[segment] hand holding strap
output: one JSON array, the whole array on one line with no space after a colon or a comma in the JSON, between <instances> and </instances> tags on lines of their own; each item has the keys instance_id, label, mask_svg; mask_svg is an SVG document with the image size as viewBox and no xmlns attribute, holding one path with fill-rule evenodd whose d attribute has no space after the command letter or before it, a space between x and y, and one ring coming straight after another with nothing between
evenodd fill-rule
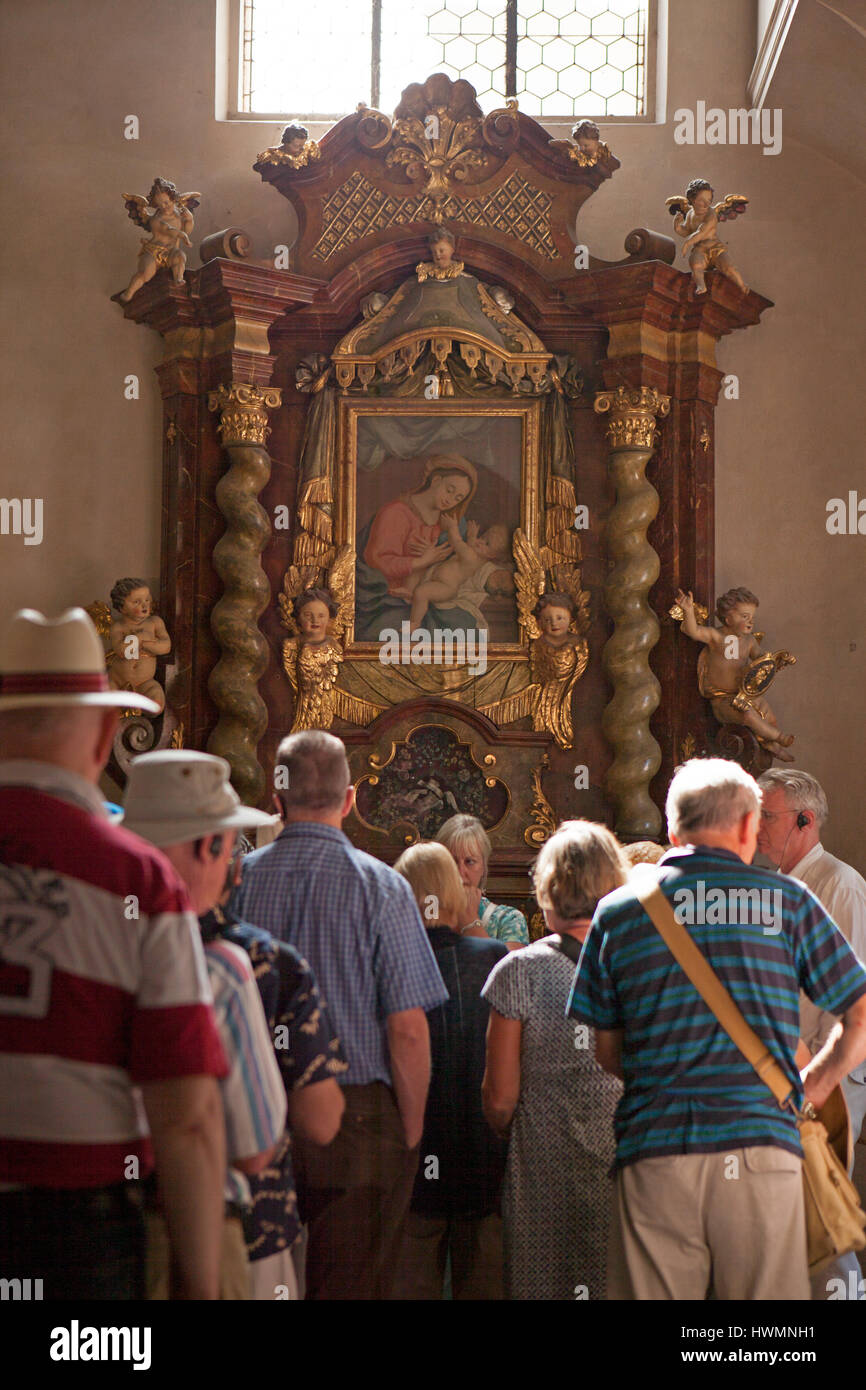
<instances>
[{"instance_id":1,"label":"hand holding strap","mask_svg":"<svg viewBox=\"0 0 866 1390\"><path fill-rule=\"evenodd\" d=\"M684 925L678 922L669 902L654 879L647 875L648 882L639 878L633 885L635 893L671 953L721 1026L770 1090L782 1109L793 1106L795 1092L792 1084L759 1037L747 1023L733 998L694 942Z\"/></svg>"}]
</instances>

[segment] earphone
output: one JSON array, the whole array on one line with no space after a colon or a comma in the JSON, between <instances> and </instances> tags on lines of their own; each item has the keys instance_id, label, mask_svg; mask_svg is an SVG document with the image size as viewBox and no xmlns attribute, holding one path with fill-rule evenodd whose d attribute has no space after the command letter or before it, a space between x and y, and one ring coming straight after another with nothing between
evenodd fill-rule
<instances>
[{"instance_id":1,"label":"earphone","mask_svg":"<svg viewBox=\"0 0 866 1390\"><path fill-rule=\"evenodd\" d=\"M775 872L781 872L781 866L784 861L788 843L795 827L799 829L803 829L809 825L809 816L801 809L797 816L796 822L791 826L783 846L782 854Z\"/></svg>"}]
</instances>

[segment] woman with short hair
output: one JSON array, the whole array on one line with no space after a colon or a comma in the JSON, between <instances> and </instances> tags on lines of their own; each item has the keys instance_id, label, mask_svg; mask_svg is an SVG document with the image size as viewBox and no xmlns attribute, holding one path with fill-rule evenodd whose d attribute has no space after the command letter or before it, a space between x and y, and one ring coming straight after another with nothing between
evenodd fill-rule
<instances>
[{"instance_id":1,"label":"woman with short hair","mask_svg":"<svg viewBox=\"0 0 866 1390\"><path fill-rule=\"evenodd\" d=\"M484 1113L495 1132L510 1137L503 1197L506 1296L512 1299L604 1299L607 1244L612 1198L611 1170L615 1151L613 1120L623 1085L596 1063L593 1030L566 1018L566 1008L581 950L599 899L626 882L627 866L616 838L605 827L584 820L563 823L541 850L533 871L536 896L551 934L497 964L482 992L491 1007L483 1095Z\"/></svg>"},{"instance_id":2,"label":"woman with short hair","mask_svg":"<svg viewBox=\"0 0 866 1390\"><path fill-rule=\"evenodd\" d=\"M529 931L525 916L515 907L493 904L484 894L492 846L484 827L477 817L466 814L457 814L448 819L439 829L435 839L447 848L453 857L463 883L469 891L469 900L474 912L474 920L462 929L464 935L489 938L503 942L511 950L518 950L529 943Z\"/></svg>"},{"instance_id":3,"label":"woman with short hair","mask_svg":"<svg viewBox=\"0 0 866 1390\"><path fill-rule=\"evenodd\" d=\"M424 921L437 964L449 994L448 1002L428 1011L432 1072L417 1174L392 1296L398 1299L442 1299L446 1263L450 1256L452 1298L458 1300L503 1298L503 1264L500 1195L507 1146L487 1126L481 1107L481 1085L485 1060L485 1034L490 1010L480 993L492 968L508 954L500 943L461 936L459 927L471 918L463 886L451 855L438 843L420 843L405 850L393 867L409 882Z\"/></svg>"}]
</instances>

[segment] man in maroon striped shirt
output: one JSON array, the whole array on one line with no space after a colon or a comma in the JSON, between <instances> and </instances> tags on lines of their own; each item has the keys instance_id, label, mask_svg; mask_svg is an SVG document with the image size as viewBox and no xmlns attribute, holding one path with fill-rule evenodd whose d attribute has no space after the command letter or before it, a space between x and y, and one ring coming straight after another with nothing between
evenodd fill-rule
<instances>
[{"instance_id":1,"label":"man in maroon striped shirt","mask_svg":"<svg viewBox=\"0 0 866 1390\"><path fill-rule=\"evenodd\" d=\"M109 755L121 706L158 712L154 703L129 691L109 691L100 639L84 611L74 608L52 621L31 610L21 610L0 631L0 1278L42 1278L46 1300L137 1298L143 1296L144 1228L138 1183L156 1166L175 1259L178 1294L188 1298L216 1298L223 1209L225 1138L217 1080L227 1069L214 1021L198 926L182 881L161 852L108 820L97 783Z\"/></svg>"}]
</instances>

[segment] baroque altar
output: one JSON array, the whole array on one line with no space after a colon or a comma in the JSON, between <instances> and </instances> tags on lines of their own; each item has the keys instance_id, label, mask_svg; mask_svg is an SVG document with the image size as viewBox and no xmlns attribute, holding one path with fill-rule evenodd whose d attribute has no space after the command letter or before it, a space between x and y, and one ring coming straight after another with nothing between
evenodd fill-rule
<instances>
[{"instance_id":1,"label":"baroque altar","mask_svg":"<svg viewBox=\"0 0 866 1390\"><path fill-rule=\"evenodd\" d=\"M262 151L253 168L285 202L288 265L252 260L239 228L207 237L199 270L155 275L124 303L125 315L160 332L165 356L157 369L164 405L161 603L175 646L167 697L188 745L225 755L242 798L265 806L276 745L292 727L328 727L347 743L359 804L345 827L360 845L388 859L459 809L480 815L492 838L499 896L526 898L528 863L558 820L575 815L606 821L626 840L659 838L664 790L676 763L711 746L707 712L695 680L695 654L668 613L672 594L685 587L713 601L714 412L722 380L715 354L720 337L757 322L770 301L713 271L698 297L669 237L640 227L628 233L620 261L602 262L581 244L580 209L621 167L603 140L590 152L551 136L513 103L484 116L469 84L438 75L407 88L393 117L361 107L314 143Z\"/></svg>"}]
</instances>

